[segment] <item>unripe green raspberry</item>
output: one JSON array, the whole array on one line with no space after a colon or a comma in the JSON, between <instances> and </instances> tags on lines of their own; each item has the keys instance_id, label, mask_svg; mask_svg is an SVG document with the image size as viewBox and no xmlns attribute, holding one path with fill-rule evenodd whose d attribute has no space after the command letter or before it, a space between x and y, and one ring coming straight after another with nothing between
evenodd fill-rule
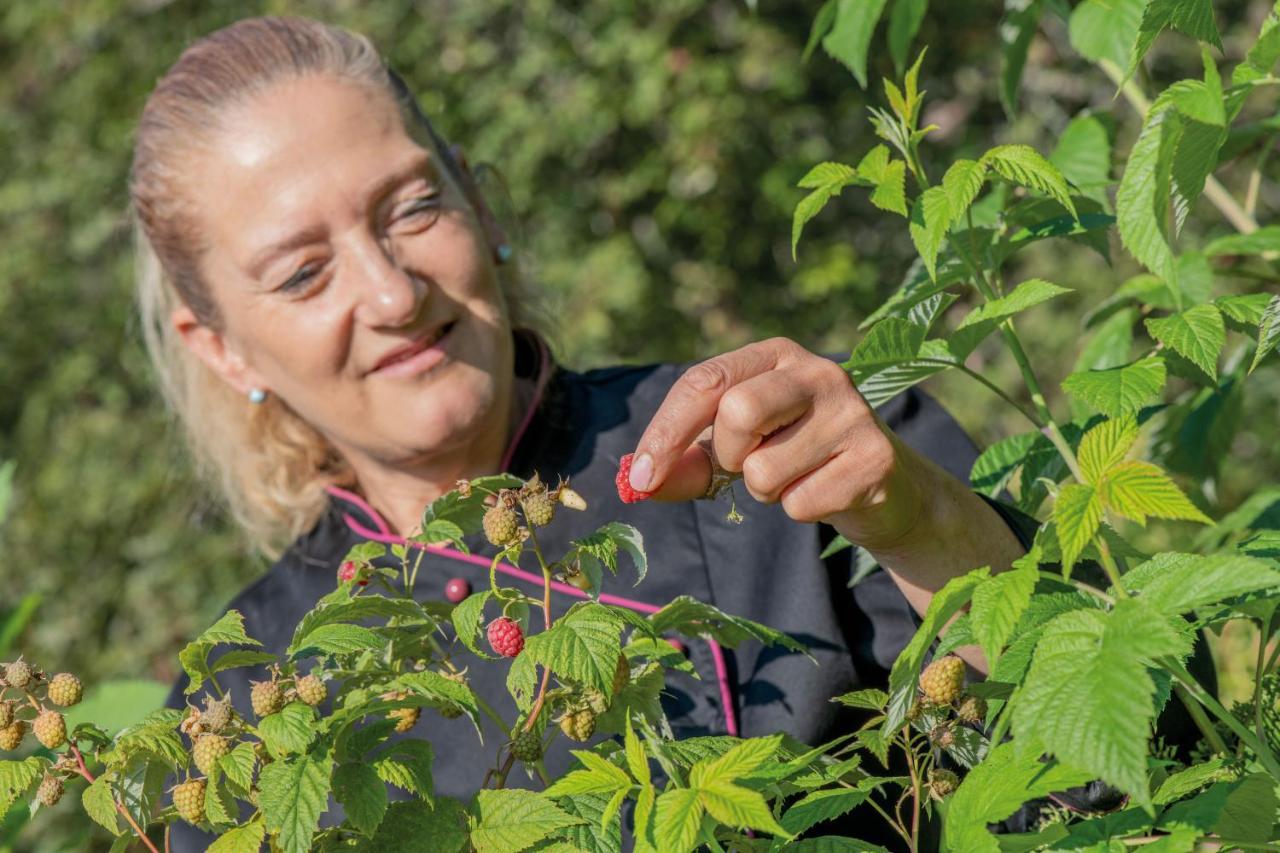
<instances>
[{"instance_id":1,"label":"unripe green raspberry","mask_svg":"<svg viewBox=\"0 0 1280 853\"><path fill-rule=\"evenodd\" d=\"M283 691L277 682L271 681L251 682L251 705L255 715L261 718L277 712L283 707L284 701Z\"/></svg>"},{"instance_id":2,"label":"unripe green raspberry","mask_svg":"<svg viewBox=\"0 0 1280 853\"><path fill-rule=\"evenodd\" d=\"M198 737L192 750L192 755L194 763L201 773L207 776L211 774L218 760L223 756L229 753L231 749L229 739L218 734L206 733Z\"/></svg>"},{"instance_id":3,"label":"unripe green raspberry","mask_svg":"<svg viewBox=\"0 0 1280 853\"><path fill-rule=\"evenodd\" d=\"M594 733L596 725L596 714L590 707L584 704L566 712L559 720L559 725L563 734L573 740L580 742L587 742Z\"/></svg>"},{"instance_id":4,"label":"unripe green raspberry","mask_svg":"<svg viewBox=\"0 0 1280 853\"><path fill-rule=\"evenodd\" d=\"M230 695L216 701L206 696L205 703L205 710L201 713L200 722L203 729L210 732L221 733L229 727L232 721L233 712Z\"/></svg>"},{"instance_id":5,"label":"unripe green raspberry","mask_svg":"<svg viewBox=\"0 0 1280 853\"><path fill-rule=\"evenodd\" d=\"M936 705L949 705L959 697L963 689L964 673L964 663L959 657L948 655L929 664L920 676L920 688L927 700Z\"/></svg>"},{"instance_id":6,"label":"unripe green raspberry","mask_svg":"<svg viewBox=\"0 0 1280 853\"><path fill-rule=\"evenodd\" d=\"M928 785L930 793L935 799L942 800L955 791L959 784L960 780L954 772L943 769L933 769L929 775Z\"/></svg>"},{"instance_id":7,"label":"unripe green raspberry","mask_svg":"<svg viewBox=\"0 0 1280 853\"><path fill-rule=\"evenodd\" d=\"M520 731L513 740L511 747L511 754L516 758L525 763L534 763L542 758L542 744L541 737L534 731Z\"/></svg>"},{"instance_id":8,"label":"unripe green raspberry","mask_svg":"<svg viewBox=\"0 0 1280 853\"><path fill-rule=\"evenodd\" d=\"M955 734L950 724L946 723L942 723L933 728L929 733L930 742L942 749L948 749L954 745L955 741Z\"/></svg>"},{"instance_id":9,"label":"unripe green raspberry","mask_svg":"<svg viewBox=\"0 0 1280 853\"><path fill-rule=\"evenodd\" d=\"M313 674L310 674L296 679L295 687L299 700L310 706L318 706L327 698L327 687L321 679Z\"/></svg>"},{"instance_id":10,"label":"unripe green raspberry","mask_svg":"<svg viewBox=\"0 0 1280 853\"><path fill-rule=\"evenodd\" d=\"M33 668L22 659L6 664L4 672L5 681L12 687L19 690L24 689L29 685L35 676Z\"/></svg>"},{"instance_id":11,"label":"unripe green raspberry","mask_svg":"<svg viewBox=\"0 0 1280 853\"><path fill-rule=\"evenodd\" d=\"M190 824L198 824L203 820L206 783L205 779L192 779L175 787L173 791L173 803L179 816Z\"/></svg>"},{"instance_id":12,"label":"unripe green raspberry","mask_svg":"<svg viewBox=\"0 0 1280 853\"><path fill-rule=\"evenodd\" d=\"M27 731L27 722L17 719L12 721L10 725L0 729L0 750L11 751L18 749Z\"/></svg>"},{"instance_id":13,"label":"unripe green raspberry","mask_svg":"<svg viewBox=\"0 0 1280 853\"><path fill-rule=\"evenodd\" d=\"M556 506L555 502L547 493L543 492L527 498L523 501L523 506L525 517L530 524L539 527L545 527L553 522Z\"/></svg>"},{"instance_id":14,"label":"unripe green raspberry","mask_svg":"<svg viewBox=\"0 0 1280 853\"><path fill-rule=\"evenodd\" d=\"M486 537L493 545L501 547L506 546L518 536L519 522L515 512L499 503L485 512L483 517L482 524Z\"/></svg>"},{"instance_id":15,"label":"unripe green raspberry","mask_svg":"<svg viewBox=\"0 0 1280 853\"><path fill-rule=\"evenodd\" d=\"M40 713L31 727L38 741L48 749L55 749L66 743L66 729L64 717L57 711L47 710Z\"/></svg>"},{"instance_id":16,"label":"unripe green raspberry","mask_svg":"<svg viewBox=\"0 0 1280 853\"><path fill-rule=\"evenodd\" d=\"M980 697L972 695L966 695L960 702L957 712L957 717L963 722L971 724L980 724L984 722L987 712L987 702Z\"/></svg>"},{"instance_id":17,"label":"unripe green raspberry","mask_svg":"<svg viewBox=\"0 0 1280 853\"><path fill-rule=\"evenodd\" d=\"M0 701L0 729L7 727L15 720L14 703L8 700Z\"/></svg>"},{"instance_id":18,"label":"unripe green raspberry","mask_svg":"<svg viewBox=\"0 0 1280 853\"><path fill-rule=\"evenodd\" d=\"M49 682L47 694L49 701L63 707L72 707L81 701L83 693L80 680L73 674L64 672L56 675Z\"/></svg>"},{"instance_id":19,"label":"unripe green raspberry","mask_svg":"<svg viewBox=\"0 0 1280 853\"><path fill-rule=\"evenodd\" d=\"M61 777L54 775L46 774L37 790L36 798L43 806L50 807L55 806L62 798L64 791L64 783Z\"/></svg>"}]
</instances>

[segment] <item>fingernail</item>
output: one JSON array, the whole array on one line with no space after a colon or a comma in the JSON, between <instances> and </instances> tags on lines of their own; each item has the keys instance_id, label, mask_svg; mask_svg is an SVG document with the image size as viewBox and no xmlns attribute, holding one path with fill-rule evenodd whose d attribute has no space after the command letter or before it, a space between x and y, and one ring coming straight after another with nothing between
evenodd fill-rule
<instances>
[{"instance_id":1,"label":"fingernail","mask_svg":"<svg viewBox=\"0 0 1280 853\"><path fill-rule=\"evenodd\" d=\"M641 454L633 458L629 479L631 487L638 491L648 491L653 474L653 462L651 456L647 454Z\"/></svg>"}]
</instances>

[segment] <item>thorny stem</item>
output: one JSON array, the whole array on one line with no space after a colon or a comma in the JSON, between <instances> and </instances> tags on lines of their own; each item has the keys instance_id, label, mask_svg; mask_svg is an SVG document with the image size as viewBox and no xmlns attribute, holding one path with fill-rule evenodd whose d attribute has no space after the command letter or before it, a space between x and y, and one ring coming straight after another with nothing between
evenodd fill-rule
<instances>
[{"instance_id":1,"label":"thorny stem","mask_svg":"<svg viewBox=\"0 0 1280 853\"><path fill-rule=\"evenodd\" d=\"M1203 192L1204 197L1215 205L1236 230L1243 234L1250 234L1258 230L1259 225L1250 212L1243 208L1218 180L1210 174L1206 179ZM1125 97L1144 120L1151 106L1151 103L1133 78L1125 79L1123 72L1115 63L1104 59L1098 63L1103 72L1120 88Z\"/></svg>"},{"instance_id":2,"label":"thorny stem","mask_svg":"<svg viewBox=\"0 0 1280 853\"><path fill-rule=\"evenodd\" d=\"M160 853L130 813L119 800L113 796L113 800L117 810L127 821L136 835L152 853ZM79 774L91 784L97 780L88 770L82 754L73 742L69 747L70 751L76 760Z\"/></svg>"}]
</instances>

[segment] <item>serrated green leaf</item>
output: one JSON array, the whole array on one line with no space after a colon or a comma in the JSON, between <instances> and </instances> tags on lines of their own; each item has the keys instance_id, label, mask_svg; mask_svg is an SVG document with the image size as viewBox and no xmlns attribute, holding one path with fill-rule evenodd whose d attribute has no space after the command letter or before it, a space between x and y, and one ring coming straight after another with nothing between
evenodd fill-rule
<instances>
[{"instance_id":1,"label":"serrated green leaf","mask_svg":"<svg viewBox=\"0 0 1280 853\"><path fill-rule=\"evenodd\" d=\"M1174 29L1193 38L1207 42L1222 50L1222 43L1213 13L1212 0L1150 0L1145 8L1138 34L1129 59L1126 76L1131 75L1143 58L1156 37L1166 28Z\"/></svg>"},{"instance_id":2,"label":"serrated green leaf","mask_svg":"<svg viewBox=\"0 0 1280 853\"><path fill-rule=\"evenodd\" d=\"M842 366L847 370L870 371L892 366L916 357L924 340L927 330L908 320L896 317L888 317L878 323L859 342Z\"/></svg>"},{"instance_id":3,"label":"serrated green leaf","mask_svg":"<svg viewBox=\"0 0 1280 853\"><path fill-rule=\"evenodd\" d=\"M1112 467L1123 461L1137 440L1138 430L1136 418L1131 414L1103 421L1090 428L1081 439L1077 452L1077 457L1086 482L1096 485Z\"/></svg>"},{"instance_id":4,"label":"serrated green leaf","mask_svg":"<svg viewBox=\"0 0 1280 853\"><path fill-rule=\"evenodd\" d=\"M655 808L655 839L658 849L666 853L685 853L694 849L703 813L703 806L697 790L677 788L666 792L658 797Z\"/></svg>"},{"instance_id":5,"label":"serrated green leaf","mask_svg":"<svg viewBox=\"0 0 1280 853\"><path fill-rule=\"evenodd\" d=\"M742 617L727 614L711 605L689 596L679 596L648 619L656 633L679 633L689 636L705 636L715 640L725 647L734 648L745 640L753 639L767 646L781 646L791 651L807 654L805 645L781 632Z\"/></svg>"},{"instance_id":6,"label":"serrated green leaf","mask_svg":"<svg viewBox=\"0 0 1280 853\"><path fill-rule=\"evenodd\" d=\"M1189 652L1189 642L1175 628L1169 618L1136 599L1119 600L1110 614L1096 610L1078 610L1059 616L1046 626L1013 709L1013 734L1024 750L1033 743L1051 753L1129 793L1139 805L1151 803L1146 772L1146 747L1155 713L1155 687L1146 666L1161 656L1176 656Z\"/></svg>"},{"instance_id":7,"label":"serrated green leaf","mask_svg":"<svg viewBox=\"0 0 1280 853\"><path fill-rule=\"evenodd\" d=\"M418 603L407 599L389 598L376 595L363 595L342 601L329 603L311 610L304 616L295 629L291 643L286 652L290 656L307 643L312 632L324 625L343 623L353 623L377 617L428 621L429 617Z\"/></svg>"},{"instance_id":8,"label":"serrated green leaf","mask_svg":"<svg viewBox=\"0 0 1280 853\"><path fill-rule=\"evenodd\" d=\"M1091 197L1105 201L1104 189L1111 183L1111 139L1108 127L1098 115L1087 112L1075 116L1063 131L1049 157L1049 161L1059 168L1064 177ZM1090 4L1086 2L1073 13L1073 19L1080 9Z\"/></svg>"},{"instance_id":9,"label":"serrated green leaf","mask_svg":"<svg viewBox=\"0 0 1280 853\"><path fill-rule=\"evenodd\" d=\"M826 0L819 9L812 22L806 44L802 54L802 62L807 62L821 40L829 31L834 22L837 9L837 0Z\"/></svg>"},{"instance_id":10,"label":"serrated green leaf","mask_svg":"<svg viewBox=\"0 0 1280 853\"><path fill-rule=\"evenodd\" d=\"M946 840L948 850L957 853L998 853L1001 848L996 839L987 829L988 824L1001 821L1013 814L1026 801L1081 784L1092 778L1088 774L1062 765L1042 762L1036 754L1019 751L1018 744L1006 742L993 748L985 761L966 776L950 801Z\"/></svg>"},{"instance_id":11,"label":"serrated green leaf","mask_svg":"<svg viewBox=\"0 0 1280 853\"><path fill-rule=\"evenodd\" d=\"M99 776L93 783L86 787L81 796L81 802L85 812L93 821L108 830L112 835L119 836L121 832L114 794L110 786L110 778L105 774ZM1 798L4 791L0 791Z\"/></svg>"},{"instance_id":12,"label":"serrated green leaf","mask_svg":"<svg viewBox=\"0 0 1280 853\"><path fill-rule=\"evenodd\" d=\"M917 198L911 210L909 228L910 236L932 279L937 279L937 258L951 223L950 207L945 189L939 186L934 186L923 191Z\"/></svg>"},{"instance_id":13,"label":"serrated green leaf","mask_svg":"<svg viewBox=\"0 0 1280 853\"><path fill-rule=\"evenodd\" d=\"M243 616L237 610L229 610L193 642L211 647L218 644L227 644L261 646L260 642L251 638L245 633Z\"/></svg>"},{"instance_id":14,"label":"serrated green leaf","mask_svg":"<svg viewBox=\"0 0 1280 853\"><path fill-rule=\"evenodd\" d=\"M643 581L647 572L647 559L645 551L643 537L637 529L630 525L617 522L611 522L602 526L590 536L575 540L572 544L574 548L590 554L616 574L617 568L617 554L620 549L630 555L637 572L636 586Z\"/></svg>"},{"instance_id":15,"label":"serrated green leaf","mask_svg":"<svg viewBox=\"0 0 1280 853\"><path fill-rule=\"evenodd\" d=\"M1041 279L1029 279L1018 284L1011 292L976 307L962 320L956 330L959 331L983 322L997 323L1024 310L1047 301L1071 290Z\"/></svg>"},{"instance_id":16,"label":"serrated green leaf","mask_svg":"<svg viewBox=\"0 0 1280 853\"><path fill-rule=\"evenodd\" d=\"M1088 543L1097 532L1105 509L1097 491L1093 486L1085 484L1070 484L1061 489L1054 504L1053 517L1057 527L1059 541L1062 549L1062 564L1064 573L1069 575L1072 568Z\"/></svg>"},{"instance_id":17,"label":"serrated green leaf","mask_svg":"<svg viewBox=\"0 0 1280 853\"><path fill-rule=\"evenodd\" d=\"M1074 373L1063 379L1062 388L1068 393L1109 417L1118 417L1128 413L1136 412L1158 396L1164 385L1166 377L1165 363L1157 357L1151 356L1121 367Z\"/></svg>"},{"instance_id":18,"label":"serrated green leaf","mask_svg":"<svg viewBox=\"0 0 1280 853\"><path fill-rule=\"evenodd\" d=\"M819 823L842 816L866 800L871 793L870 789L841 789L837 788L812 792L788 808L781 820L781 826L792 835L801 834Z\"/></svg>"},{"instance_id":19,"label":"serrated green leaf","mask_svg":"<svg viewBox=\"0 0 1280 853\"><path fill-rule=\"evenodd\" d=\"M886 0L837 0L835 19L831 29L822 40L823 49L852 72L861 87L865 90L867 83L867 54L872 34L883 10Z\"/></svg>"},{"instance_id":20,"label":"serrated green leaf","mask_svg":"<svg viewBox=\"0 0 1280 853\"><path fill-rule=\"evenodd\" d=\"M941 183L947 202L950 221L959 221L977 197L984 183L986 175L986 166L976 161L963 159L954 162L944 175Z\"/></svg>"},{"instance_id":21,"label":"serrated green leaf","mask_svg":"<svg viewBox=\"0 0 1280 853\"><path fill-rule=\"evenodd\" d=\"M230 669L272 663L278 660L277 656L271 653L249 650L232 650L218 657L209 667L209 671L214 674Z\"/></svg>"},{"instance_id":22,"label":"serrated green leaf","mask_svg":"<svg viewBox=\"0 0 1280 853\"><path fill-rule=\"evenodd\" d=\"M1280 251L1280 225L1268 225L1248 234L1232 234L1212 240L1204 249L1204 255L1211 257L1226 255L1252 255Z\"/></svg>"},{"instance_id":23,"label":"serrated green leaf","mask_svg":"<svg viewBox=\"0 0 1280 853\"><path fill-rule=\"evenodd\" d=\"M894 0L890 15L888 30L888 39L890 54L893 60L897 74L901 75L906 64L911 44L917 34L928 7L928 0Z\"/></svg>"},{"instance_id":24,"label":"serrated green leaf","mask_svg":"<svg viewBox=\"0 0 1280 853\"><path fill-rule=\"evenodd\" d=\"M1170 205L1174 156L1184 129L1183 120L1171 105L1149 110L1140 135L1132 147L1116 193L1117 224L1123 245L1139 261L1158 277L1167 281L1174 281L1174 258L1170 243L1168 210Z\"/></svg>"},{"instance_id":25,"label":"serrated green leaf","mask_svg":"<svg viewBox=\"0 0 1280 853\"><path fill-rule=\"evenodd\" d=\"M797 187L813 189L827 187L839 188L855 180L858 175L858 170L843 163L827 161L815 166L797 183ZM888 150L882 146L877 146L877 150L882 150L887 159Z\"/></svg>"},{"instance_id":26,"label":"serrated green leaf","mask_svg":"<svg viewBox=\"0 0 1280 853\"><path fill-rule=\"evenodd\" d=\"M335 768L332 781L334 796L343 807L347 819L356 830L367 836L373 836L385 815L389 804L386 787L373 768L365 763L344 763Z\"/></svg>"},{"instance_id":27,"label":"serrated green leaf","mask_svg":"<svg viewBox=\"0 0 1280 853\"><path fill-rule=\"evenodd\" d=\"M1259 323L1258 340L1257 347L1249 368L1249 373L1253 372L1267 355L1280 345L1280 295L1275 295L1267 306Z\"/></svg>"},{"instance_id":28,"label":"serrated green leaf","mask_svg":"<svg viewBox=\"0 0 1280 853\"><path fill-rule=\"evenodd\" d=\"M564 828L586 822L566 813L548 798L528 790L517 789L481 790L477 795L473 809L478 822L471 834L471 842L476 848L496 853L518 853Z\"/></svg>"},{"instance_id":29,"label":"serrated green leaf","mask_svg":"<svg viewBox=\"0 0 1280 853\"><path fill-rule=\"evenodd\" d=\"M1208 524L1213 522L1192 503L1163 471L1153 464L1136 459L1113 466L1100 487L1100 495L1106 506L1121 515L1143 525L1149 516L1161 518L1199 521Z\"/></svg>"},{"instance_id":30,"label":"serrated green leaf","mask_svg":"<svg viewBox=\"0 0 1280 853\"><path fill-rule=\"evenodd\" d=\"M259 853L265 839L266 829L262 818L256 818L246 824L229 830L222 834L211 844L205 853Z\"/></svg>"},{"instance_id":31,"label":"serrated green leaf","mask_svg":"<svg viewBox=\"0 0 1280 853\"><path fill-rule=\"evenodd\" d=\"M975 461L970 473L970 484L976 490L990 497L995 497L1006 487L1013 474L1022 463L1026 454L1033 444L1043 436L1037 432L1029 432L1008 437L997 442L983 451Z\"/></svg>"},{"instance_id":32,"label":"serrated green leaf","mask_svg":"<svg viewBox=\"0 0 1280 853\"><path fill-rule=\"evenodd\" d=\"M458 639L474 654L484 659L494 659L492 655L480 649L478 643L484 607L493 593L487 589L475 593L465 599L454 608L451 617Z\"/></svg>"},{"instance_id":33,"label":"serrated green leaf","mask_svg":"<svg viewBox=\"0 0 1280 853\"><path fill-rule=\"evenodd\" d=\"M584 766L584 769L571 771L558 779L544 791L547 797L557 797L580 794L597 794L611 796L619 790L628 790L632 783L625 771L595 754L585 750L573 750L574 754Z\"/></svg>"},{"instance_id":34,"label":"serrated green leaf","mask_svg":"<svg viewBox=\"0 0 1280 853\"><path fill-rule=\"evenodd\" d=\"M881 739L898 731L915 699L916 685L925 654L940 631L963 606L968 603L975 588L990 576L989 567L983 567L951 579L934 594L919 628L895 661L890 674L889 685L890 698L885 721L880 731Z\"/></svg>"},{"instance_id":35,"label":"serrated green leaf","mask_svg":"<svg viewBox=\"0 0 1280 853\"><path fill-rule=\"evenodd\" d=\"M1038 578L1038 572L1033 562L997 574L982 583L974 590L969 614L972 633L982 647L989 667L994 667L1004 647L1030 601Z\"/></svg>"},{"instance_id":36,"label":"serrated green leaf","mask_svg":"<svg viewBox=\"0 0 1280 853\"><path fill-rule=\"evenodd\" d=\"M926 379L959 364L961 359L948 342L935 339L923 341L916 357L905 361L865 368L855 368L851 373L851 377L868 405L876 407Z\"/></svg>"},{"instance_id":37,"label":"serrated green leaf","mask_svg":"<svg viewBox=\"0 0 1280 853\"><path fill-rule=\"evenodd\" d=\"M622 829L615 804L620 796L625 796L626 791L619 791L612 797L597 795L577 795L559 798L557 802L568 814L584 819L585 823L565 828L560 836L568 848L564 853L622 853ZM545 849L540 845L537 849L541 852Z\"/></svg>"},{"instance_id":38,"label":"serrated green leaf","mask_svg":"<svg viewBox=\"0 0 1280 853\"><path fill-rule=\"evenodd\" d=\"M522 655L563 677L610 694L620 652L620 623L608 609L599 604L590 603L554 623L552 628L529 637Z\"/></svg>"},{"instance_id":39,"label":"serrated green leaf","mask_svg":"<svg viewBox=\"0 0 1280 853\"><path fill-rule=\"evenodd\" d=\"M418 801L395 802L391 803L375 837L363 843L359 849L360 853L411 853L420 849L435 853L459 853L464 850L471 850L466 831L466 815L460 803L448 798L441 798L434 806Z\"/></svg>"},{"instance_id":40,"label":"serrated green leaf","mask_svg":"<svg viewBox=\"0 0 1280 853\"><path fill-rule=\"evenodd\" d=\"M1163 553L1136 567L1124 576L1124 585L1155 611L1171 615L1180 615L1199 607L1223 601L1242 594L1280 587L1280 572L1267 560L1243 555L1223 554L1207 556L1172 553Z\"/></svg>"},{"instance_id":41,"label":"serrated green leaf","mask_svg":"<svg viewBox=\"0 0 1280 853\"><path fill-rule=\"evenodd\" d=\"M315 711L308 705L296 701L289 703L280 711L263 718L258 724L258 732L269 751L277 758L288 754L305 752L317 735L314 727Z\"/></svg>"},{"instance_id":42,"label":"serrated green leaf","mask_svg":"<svg viewBox=\"0 0 1280 853\"><path fill-rule=\"evenodd\" d=\"M883 712L890 696L885 691L874 688L867 688L834 697L831 701L850 707L879 712Z\"/></svg>"},{"instance_id":43,"label":"serrated green leaf","mask_svg":"<svg viewBox=\"0 0 1280 853\"><path fill-rule=\"evenodd\" d=\"M781 734L767 737L742 740L718 758L698 762L690 772L690 786L701 787L720 782L728 783L749 775L766 762L778 756L781 743Z\"/></svg>"},{"instance_id":44,"label":"serrated green leaf","mask_svg":"<svg viewBox=\"0 0 1280 853\"><path fill-rule=\"evenodd\" d=\"M1180 799L1207 785L1230 777L1233 773L1226 759L1219 757L1184 769L1172 774L1161 783L1153 798L1154 805L1165 805Z\"/></svg>"},{"instance_id":45,"label":"serrated green leaf","mask_svg":"<svg viewBox=\"0 0 1280 853\"><path fill-rule=\"evenodd\" d=\"M1058 202L1074 217L1079 218L1065 179L1057 167L1030 146L1015 144L998 146L986 152L980 162L1008 181L1048 196Z\"/></svg>"},{"instance_id":46,"label":"serrated green leaf","mask_svg":"<svg viewBox=\"0 0 1280 853\"><path fill-rule=\"evenodd\" d=\"M370 762L375 771L382 780L418 796L423 801L434 802L432 769L433 751L428 741L413 739L404 739L388 742Z\"/></svg>"},{"instance_id":47,"label":"serrated green leaf","mask_svg":"<svg viewBox=\"0 0 1280 853\"><path fill-rule=\"evenodd\" d=\"M273 761L261 770L259 782L259 803L265 818L267 830L279 833L277 844L282 851L302 853L309 850L320 816L326 810L330 788L330 761L303 755L293 759Z\"/></svg>"},{"instance_id":48,"label":"serrated green leaf","mask_svg":"<svg viewBox=\"0 0 1280 853\"><path fill-rule=\"evenodd\" d=\"M229 783L237 787L247 795L252 786L254 772L257 760L253 745L246 742L242 742L218 760L218 766Z\"/></svg>"},{"instance_id":49,"label":"serrated green leaf","mask_svg":"<svg viewBox=\"0 0 1280 853\"><path fill-rule=\"evenodd\" d=\"M901 160L894 160L886 166L883 174L868 198L878 208L904 216L908 215L905 191L905 163Z\"/></svg>"},{"instance_id":50,"label":"serrated green leaf","mask_svg":"<svg viewBox=\"0 0 1280 853\"><path fill-rule=\"evenodd\" d=\"M1168 317L1147 319L1145 323L1148 331L1153 337L1197 365L1212 379L1217 379L1217 359L1225 343L1225 325L1221 314L1217 308L1210 304L1202 304Z\"/></svg>"},{"instance_id":51,"label":"serrated green leaf","mask_svg":"<svg viewBox=\"0 0 1280 853\"><path fill-rule=\"evenodd\" d=\"M643 744L635 734L630 717L628 717L625 725L624 748L628 768L632 776L642 785L649 785L651 781L651 774L648 757Z\"/></svg>"},{"instance_id":52,"label":"serrated green leaf","mask_svg":"<svg viewBox=\"0 0 1280 853\"><path fill-rule=\"evenodd\" d=\"M763 796L754 790L721 781L707 783L699 789L699 796L706 811L716 820L722 824L740 829L752 829L769 833L776 836L788 837L789 833L775 820Z\"/></svg>"},{"instance_id":53,"label":"serrated green leaf","mask_svg":"<svg viewBox=\"0 0 1280 853\"><path fill-rule=\"evenodd\" d=\"M350 654L382 648L386 642L380 635L365 627L345 624L329 624L321 626L310 632L290 655L290 659L297 660L313 656Z\"/></svg>"},{"instance_id":54,"label":"serrated green leaf","mask_svg":"<svg viewBox=\"0 0 1280 853\"><path fill-rule=\"evenodd\" d=\"M1007 114L1011 116L1016 113L1018 89L1032 39L1037 31L1042 9L1041 0L1005 0L1003 16L998 29L1002 51L1002 58L1000 78L1000 98Z\"/></svg>"}]
</instances>

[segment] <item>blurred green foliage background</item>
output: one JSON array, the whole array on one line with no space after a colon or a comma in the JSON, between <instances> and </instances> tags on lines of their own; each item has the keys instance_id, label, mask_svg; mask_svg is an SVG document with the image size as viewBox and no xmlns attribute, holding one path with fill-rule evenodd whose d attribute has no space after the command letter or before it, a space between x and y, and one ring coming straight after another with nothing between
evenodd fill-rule
<instances>
[{"instance_id":1,"label":"blurred green foliage background","mask_svg":"<svg viewBox=\"0 0 1280 853\"><path fill-rule=\"evenodd\" d=\"M173 678L177 648L216 617L231 595L266 566L241 543L209 494L197 486L152 385L132 311L126 180L134 122L153 83L191 40L240 17L263 13L311 14L369 35L412 86L445 135L504 176L510 203L495 199L517 232L521 262L546 296L556 353L570 366L699 358L778 333L825 353L851 348L858 324L900 280L914 254L902 220L871 208L862 192L849 191L806 229L797 263L790 258L790 220L799 176L824 158L855 162L874 143L864 106L884 102L878 87L864 94L846 70L818 51L806 66L800 56L817 3L761 0L756 11L735 0L582 0L576 3L413 0L207 3L190 0L9 0L0 9L0 460L16 460L11 512L0 533L4 560L0 618L31 593L42 603L17 645L45 667L77 670L90 683L113 677ZM933 172L998 142L1028 142L1047 152L1070 117L1087 106L1114 117L1118 151L1127 150L1138 123L1113 86L1070 51L1062 18L1048 12L1031 48L1019 113L1010 121L997 97L999 2L934 3L916 42L930 45L923 73ZM1020 320L1043 380L1053 383L1070 371L1080 345L1080 315L1138 269L1117 245L1112 264L1071 244L1046 242L1024 256L1025 270L1079 291ZM1253 377L1222 472L1200 471L1190 484L1220 514L1280 475L1275 426L1280 386L1273 366ZM1017 416L963 376L945 376L925 386L946 403L981 444L1024 429ZM1230 59L1237 59L1271 4L1236 0L1214 3ZM1199 73L1196 47L1167 34L1152 53L1149 87ZM970 364L1007 389L1020 386L1015 367L995 349L983 348ZM1209 237L1228 228L1203 200L1189 229ZM871 80L894 72L879 34L872 49ZM1276 285L1222 275L1214 285L1220 294ZM1280 202L1273 170L1258 207L1264 223ZM1180 531L1162 527L1148 535L1150 544L1171 544ZM71 821L78 804L66 803L45 819ZM1239 193L1245 174L1227 171L1224 182ZM90 844L78 830L65 837L69 849Z\"/></svg>"}]
</instances>

